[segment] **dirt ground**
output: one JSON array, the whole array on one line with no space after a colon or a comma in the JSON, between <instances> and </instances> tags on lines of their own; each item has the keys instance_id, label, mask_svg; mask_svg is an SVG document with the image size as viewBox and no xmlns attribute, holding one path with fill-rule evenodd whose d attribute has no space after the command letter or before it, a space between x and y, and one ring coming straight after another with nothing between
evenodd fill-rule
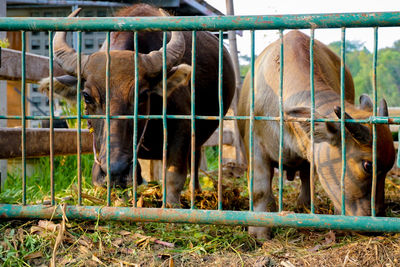
<instances>
[{"instance_id":1,"label":"dirt ground","mask_svg":"<svg viewBox=\"0 0 400 267\"><path fill-rule=\"evenodd\" d=\"M394 234L385 233L375 234L321 230L312 230L277 227L273 228L273 239L263 242L258 242L248 235L245 227L236 226L232 227L224 226L179 224L73 221L66 218L57 221L45 220L6 220L0 221L0 263L4 266L224 266L287 266L400 266L400 233ZM400 179L398 173L392 173L386 186L387 215L400 217ZM246 209L247 195L234 183L224 184L224 208L233 210ZM159 205L161 193L158 186L149 186L140 192L140 205L150 207ZM198 208L216 208L216 190L204 190L201 195L195 196ZM298 185L287 187L288 183L285 180L284 197L284 210L296 211L294 205L298 192ZM318 186L316 199L317 213L333 214L333 206ZM183 207L188 206L189 192L184 192L182 203Z\"/></svg>"}]
</instances>

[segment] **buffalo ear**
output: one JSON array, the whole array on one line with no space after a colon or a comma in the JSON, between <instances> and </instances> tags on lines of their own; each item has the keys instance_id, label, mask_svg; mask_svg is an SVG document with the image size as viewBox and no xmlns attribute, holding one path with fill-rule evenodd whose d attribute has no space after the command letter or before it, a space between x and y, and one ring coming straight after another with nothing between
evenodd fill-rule
<instances>
[{"instance_id":1,"label":"buffalo ear","mask_svg":"<svg viewBox=\"0 0 400 267\"><path fill-rule=\"evenodd\" d=\"M73 103L77 102L76 101L77 87L77 83L78 81L76 77L69 75L63 75L65 76L54 77L53 80L53 88L55 94ZM50 78L45 78L40 81L39 86L39 91L48 95L49 94L50 86ZM83 88L83 86L80 87Z\"/></svg>"},{"instance_id":2,"label":"buffalo ear","mask_svg":"<svg viewBox=\"0 0 400 267\"><path fill-rule=\"evenodd\" d=\"M336 146L340 144L340 128L337 123L327 122L315 122L314 139L316 143L328 142L330 144ZM310 107L296 107L289 109L285 110L285 114L290 117L299 118L311 118ZM308 137L310 137L310 128L311 122L298 122L304 131L307 133ZM315 111L315 118L318 119L327 118Z\"/></svg>"},{"instance_id":3,"label":"buffalo ear","mask_svg":"<svg viewBox=\"0 0 400 267\"><path fill-rule=\"evenodd\" d=\"M172 68L167 78L167 97L168 97L177 89L183 86L188 86L190 83L192 71L192 67L186 64L181 64L177 66ZM162 80L160 83L155 86L154 90L157 94L161 96L163 95L162 86Z\"/></svg>"},{"instance_id":4,"label":"buffalo ear","mask_svg":"<svg viewBox=\"0 0 400 267\"><path fill-rule=\"evenodd\" d=\"M370 131L368 127L361 124L362 123L357 123L345 122L345 127L350 133L354 139L360 143L364 144L368 144L371 140L371 135ZM341 119L341 107L335 105L334 110L334 111L338 118ZM344 114L346 120L351 119L353 119L349 114L345 112Z\"/></svg>"},{"instance_id":5,"label":"buffalo ear","mask_svg":"<svg viewBox=\"0 0 400 267\"><path fill-rule=\"evenodd\" d=\"M370 112L372 112L373 108L373 104L371 98L366 94L362 94L359 99L360 103L360 109Z\"/></svg>"}]
</instances>

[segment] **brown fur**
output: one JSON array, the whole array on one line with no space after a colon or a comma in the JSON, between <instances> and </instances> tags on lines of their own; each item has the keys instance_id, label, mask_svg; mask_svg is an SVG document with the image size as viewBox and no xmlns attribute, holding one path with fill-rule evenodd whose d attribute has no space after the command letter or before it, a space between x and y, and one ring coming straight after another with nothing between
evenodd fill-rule
<instances>
[{"instance_id":1,"label":"brown fur","mask_svg":"<svg viewBox=\"0 0 400 267\"><path fill-rule=\"evenodd\" d=\"M283 103L287 118L310 118L310 58L309 52L310 37L298 31L291 31L284 36ZM275 201L271 189L271 182L273 174L269 169L277 166L279 151L279 122L269 121L254 121L254 207L256 211L274 211ZM370 215L372 175L367 173L363 167L363 161L372 161L372 144L354 138L346 126L346 160L347 164L345 182L346 206L346 215ZM323 187L339 212L341 207L340 187L341 169L341 139L339 123L315 122L315 170ZM314 40L314 69L316 118L324 118L339 119L334 111L334 106L340 106L340 58L321 42ZM279 86L280 42L276 41L267 47L258 57L255 64L255 115L279 117ZM307 188L309 184L308 177L311 156L310 143L310 124L306 122L285 122L284 127L283 167L292 171L298 169L302 178L302 193L297 201L302 204L309 204L310 198ZM378 172L376 205L378 213L384 211L384 186L385 176L394 163L394 145L388 125L377 125L378 151L377 150ZM356 119L366 119L373 114L357 108L354 104L354 87L351 74L346 66L345 73L345 111ZM239 100L238 115L248 117L250 109L250 77L249 72L245 79ZM249 121L240 120L238 124L247 149L249 149ZM249 232L259 238L269 237L269 230L265 228L250 227ZM363 132L366 136L372 133L371 125L364 125Z\"/></svg>"}]
</instances>

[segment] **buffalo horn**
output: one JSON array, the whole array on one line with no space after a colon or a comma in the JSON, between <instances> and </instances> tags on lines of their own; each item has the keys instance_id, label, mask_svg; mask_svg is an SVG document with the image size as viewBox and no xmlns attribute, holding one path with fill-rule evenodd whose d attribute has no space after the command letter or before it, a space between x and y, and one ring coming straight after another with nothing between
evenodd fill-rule
<instances>
[{"instance_id":1,"label":"buffalo horn","mask_svg":"<svg viewBox=\"0 0 400 267\"><path fill-rule=\"evenodd\" d=\"M184 54L185 50L185 41L182 32L172 31L171 38L167 45L166 52L167 56L167 60L166 65L168 71L179 63ZM143 63L145 64L147 71L147 75L154 77L158 75L162 70L162 58L163 48L159 49L160 50L150 52L149 54L142 54L143 59ZM167 16L169 15L162 10L163 9L159 9L162 16Z\"/></svg>"},{"instance_id":2,"label":"buffalo horn","mask_svg":"<svg viewBox=\"0 0 400 267\"><path fill-rule=\"evenodd\" d=\"M66 32L57 32L54 36L53 43L53 48L55 60L62 68L65 72L73 76L77 76L76 70L77 64L77 54L75 50L67 44L66 39ZM76 17L82 9L78 8L71 13L68 17ZM82 55L81 60L81 65L84 66L88 58L88 55Z\"/></svg>"},{"instance_id":3,"label":"buffalo horn","mask_svg":"<svg viewBox=\"0 0 400 267\"><path fill-rule=\"evenodd\" d=\"M388 117L389 115L388 110L387 103L385 99L382 99L380 102L379 108L378 115L384 117Z\"/></svg>"}]
</instances>

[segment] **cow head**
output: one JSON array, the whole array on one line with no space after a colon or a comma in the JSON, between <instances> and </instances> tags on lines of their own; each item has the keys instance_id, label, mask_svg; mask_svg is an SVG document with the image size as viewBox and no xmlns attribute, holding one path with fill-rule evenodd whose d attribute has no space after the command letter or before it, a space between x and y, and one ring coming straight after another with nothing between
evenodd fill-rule
<instances>
[{"instance_id":1,"label":"cow head","mask_svg":"<svg viewBox=\"0 0 400 267\"><path fill-rule=\"evenodd\" d=\"M110 115L132 115L134 110L135 73L134 69L135 61L135 51L113 50L110 54L110 70L109 89ZM133 134L133 120L117 119L110 119L110 170L112 186L128 187L132 182ZM105 51L99 51L89 55L81 55L82 94L85 104L85 113L91 115L104 115L106 111L106 70L107 56ZM157 94L162 95L162 49L145 54L138 53L139 81L139 114L146 114L148 109L146 99L149 94ZM67 44L65 32L57 32L53 39L55 60L69 76L65 76L63 80L59 78L54 80L55 91L64 96L71 96L75 98L77 88L73 84L77 76L77 52ZM167 96L171 95L174 90L187 85L191 72L191 67L184 64L179 64L185 50L185 42L181 32L173 32L166 48L167 58L166 62L167 70ZM92 180L95 185L104 185L107 171L106 149L107 128L105 119L90 119L89 124L93 128L98 155L98 163L94 163L92 173ZM145 122L139 119L138 136L140 136ZM49 79L42 81L41 87L48 87ZM78 11L71 14L70 18L77 15Z\"/></svg>"},{"instance_id":2,"label":"cow head","mask_svg":"<svg viewBox=\"0 0 400 267\"><path fill-rule=\"evenodd\" d=\"M345 195L346 215L361 216L367 216L371 214L371 194L373 170L373 166L372 125L368 124L353 123L345 122L346 148L346 168L344 181ZM325 122L315 122L315 168L322 186L334 204L336 212L340 214L342 201L341 194L341 186L342 164L341 132L339 123ZM383 215L384 211L384 192L385 178L387 173L392 167L394 163L395 153L392 136L388 126L380 124L376 125L377 135L377 176L376 199L376 208L377 214ZM367 118L371 115L372 107L372 100L367 96L363 94L360 98L360 110L349 106L348 111L353 113L355 118ZM296 107L286 112L288 116L310 118L310 107ZM388 116L388 108L385 100L381 100L378 116ZM310 124L301 122L300 124L303 130L307 133L305 143L309 143L309 136ZM336 106L334 112L338 118L341 118L341 111L340 107ZM345 119L353 119L346 111ZM315 113L316 118L325 118L317 113ZM312 151L307 150L309 160Z\"/></svg>"}]
</instances>

